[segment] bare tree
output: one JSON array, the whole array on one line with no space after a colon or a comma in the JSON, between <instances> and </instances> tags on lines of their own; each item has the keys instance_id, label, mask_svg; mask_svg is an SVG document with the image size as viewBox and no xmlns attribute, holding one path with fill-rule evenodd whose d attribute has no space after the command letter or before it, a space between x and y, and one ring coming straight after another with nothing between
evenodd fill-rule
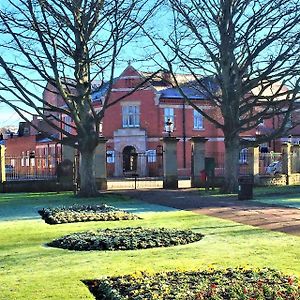
<instances>
[{"instance_id":1,"label":"bare tree","mask_svg":"<svg viewBox=\"0 0 300 300\"><path fill-rule=\"evenodd\" d=\"M168 9L172 9L171 31L167 38L157 34L151 35L149 30L144 30L157 52L174 76L178 70L193 74L193 88L197 88L206 94L212 105L219 109L221 118L216 118L200 108L184 94L184 90L179 86L180 91L187 102L198 111L224 133L225 150L225 182L223 192L236 192L238 187L239 154L240 148L250 145L257 145L280 136L285 133L287 123L295 106L295 101L299 98L300 26L300 2L287 0L170 0L165 3ZM264 120L278 116L281 120L281 124L271 133L252 141L241 138L244 133L253 129ZM218 88L210 88L202 77L209 76ZM173 76L175 83L177 77ZM162 61L158 57L157 62Z\"/></svg>"},{"instance_id":2,"label":"bare tree","mask_svg":"<svg viewBox=\"0 0 300 300\"><path fill-rule=\"evenodd\" d=\"M97 192L94 175L94 155L99 139L100 123L109 104L108 100L111 92L117 61L123 49L138 33L139 29L135 24L144 24L151 14L147 1L141 0L115 0L109 1L95 0L9 0L1 5L0 16L0 28L1 36L0 47L1 51L0 64L2 72L0 82L1 95L0 100L10 106L25 120L29 122L28 115L37 114L53 129L59 132L64 136L62 143L78 149L81 155L81 179L79 196L96 196ZM105 90L105 96L102 100L102 107L100 111L95 110L91 99L92 83L95 78L100 82L100 88ZM58 107L44 100L42 96L42 90L46 84L51 91L59 94L63 100L63 104ZM61 116L69 116L72 120L72 124L65 124ZM66 130L64 125L71 126L72 131Z\"/></svg>"}]
</instances>

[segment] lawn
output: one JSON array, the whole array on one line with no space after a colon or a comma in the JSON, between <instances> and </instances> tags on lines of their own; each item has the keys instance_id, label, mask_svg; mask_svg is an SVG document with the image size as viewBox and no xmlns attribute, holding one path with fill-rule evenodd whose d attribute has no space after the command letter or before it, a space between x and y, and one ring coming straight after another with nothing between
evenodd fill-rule
<instances>
[{"instance_id":1,"label":"lawn","mask_svg":"<svg viewBox=\"0 0 300 300\"><path fill-rule=\"evenodd\" d=\"M300 209L300 198L299 194L297 195L286 195L285 197L271 196L262 196L255 199L255 201L271 205L276 205L294 208Z\"/></svg>"},{"instance_id":2,"label":"lawn","mask_svg":"<svg viewBox=\"0 0 300 300\"><path fill-rule=\"evenodd\" d=\"M111 195L96 199L82 200L74 199L70 193L49 194L4 194L0 196L0 299L94 299L88 290L80 280L98 278L105 275L120 275L143 271L156 272L166 270L191 270L213 268L242 267L270 267L278 269L287 274L294 274L300 277L300 264L299 257L300 241L299 237L264 230L220 219L143 203L117 195ZM206 236L200 241L192 244L167 248L126 251L104 251L78 252L45 247L45 243L66 234L98 228L115 228L116 227L140 226L152 228L159 227L187 229L202 233ZM38 208L61 205L82 204L93 204L105 203L134 212L144 219L139 220L106 222L95 222L49 225L40 219L37 213Z\"/></svg>"}]
</instances>

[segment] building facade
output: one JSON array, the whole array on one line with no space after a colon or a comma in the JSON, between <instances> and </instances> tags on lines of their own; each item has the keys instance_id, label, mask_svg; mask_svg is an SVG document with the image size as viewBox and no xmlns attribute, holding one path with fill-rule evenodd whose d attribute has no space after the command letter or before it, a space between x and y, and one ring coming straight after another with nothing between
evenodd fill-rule
<instances>
[{"instance_id":1,"label":"building facade","mask_svg":"<svg viewBox=\"0 0 300 300\"><path fill-rule=\"evenodd\" d=\"M207 139L205 146L206 157L214 157L217 162L224 153L224 140L222 131L204 117L191 106L187 104L178 89L173 87L169 72L161 72L145 83L145 79L151 74L138 71L129 65L114 81L108 103L112 105L105 112L102 122L102 136L107 139L107 168L108 176L120 177L135 174L142 176L162 176L162 157L163 153L162 138L170 134L178 139L177 148L178 176L189 176L191 171L191 161L192 153L190 137L202 137ZM37 138L39 131L22 126L26 133L22 137L13 139L7 143L8 153L12 155L22 155L26 157L33 152L37 155L51 155L60 156L61 148L57 143L45 138ZM185 93L193 102L198 107L214 118L222 118L219 109L213 106L205 90L195 89L190 83L192 78L188 75L177 75L177 81L182 84ZM245 138L253 139L258 134L263 134L279 125L280 120L270 119L261 124L256 128L244 134ZM96 84L91 95L95 110L101 110L103 102L108 88L104 85L98 89ZM43 94L44 100L54 106L64 106L60 95L48 84ZM282 141L287 141L288 137L260 146L265 151L279 151ZM66 131L72 130L70 126L72 122L71 118L67 116L56 116L64 121L63 126ZM212 93L217 88L213 80L209 78L204 78L203 82ZM294 128L293 138L295 143L299 142L299 130ZM172 133L165 123L171 121L172 125ZM44 126L42 121L39 126ZM51 134L57 134L53 130ZM35 122L39 122L36 118Z\"/></svg>"}]
</instances>

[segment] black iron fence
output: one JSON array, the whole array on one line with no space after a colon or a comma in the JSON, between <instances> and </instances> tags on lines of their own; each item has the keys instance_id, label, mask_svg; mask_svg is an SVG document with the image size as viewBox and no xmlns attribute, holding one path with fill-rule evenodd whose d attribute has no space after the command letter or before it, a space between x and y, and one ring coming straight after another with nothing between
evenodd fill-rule
<instances>
[{"instance_id":1,"label":"black iron fence","mask_svg":"<svg viewBox=\"0 0 300 300\"><path fill-rule=\"evenodd\" d=\"M206 153L206 161L210 161L208 159L209 157L211 162L212 160L213 161L214 167L214 175L217 177L222 177L224 176L225 164L225 156L224 152L209 152L211 153ZM253 157L252 156L248 151L245 151L240 153L239 158L239 174L242 175L250 175L253 169L252 165L253 161Z\"/></svg>"},{"instance_id":2,"label":"black iron fence","mask_svg":"<svg viewBox=\"0 0 300 300\"><path fill-rule=\"evenodd\" d=\"M153 150L149 150L144 153L131 153L126 155L113 151L107 151L106 164L107 162L107 174L108 178L117 177L133 178L156 177L163 177L163 154ZM57 177L58 173L58 167L61 162L61 157L52 155L38 156L27 156L5 156L5 172L7 181L19 180L42 179L53 179ZM277 153L272 152L268 153L259 153L259 174L264 175L268 174L273 175L284 172L282 168L284 159L282 153ZM206 163L210 165L205 167L214 169L214 176L219 177L224 176L224 168L225 156L223 152L211 152L206 154ZM239 159L239 169L240 175L249 175L253 170L253 158L248 151L241 151ZM300 158L299 153L290 153L291 169L292 173L300 172ZM75 160L74 170L78 171L80 158L76 155Z\"/></svg>"},{"instance_id":3,"label":"black iron fence","mask_svg":"<svg viewBox=\"0 0 300 300\"><path fill-rule=\"evenodd\" d=\"M48 155L46 156L5 156L5 172L7 181L18 180L43 179L54 179L57 175L57 168L61 160L61 158L57 156Z\"/></svg>"},{"instance_id":4,"label":"black iron fence","mask_svg":"<svg viewBox=\"0 0 300 300\"><path fill-rule=\"evenodd\" d=\"M281 173L282 173L282 167L283 157L282 153L268 152L270 153L260 153L259 156L259 174L264 175L275 175Z\"/></svg>"},{"instance_id":5,"label":"black iron fence","mask_svg":"<svg viewBox=\"0 0 300 300\"><path fill-rule=\"evenodd\" d=\"M107 173L108 177L161 177L163 174L163 161L162 154L158 153L154 150L149 150L144 153L121 153L114 151L107 151Z\"/></svg>"}]
</instances>

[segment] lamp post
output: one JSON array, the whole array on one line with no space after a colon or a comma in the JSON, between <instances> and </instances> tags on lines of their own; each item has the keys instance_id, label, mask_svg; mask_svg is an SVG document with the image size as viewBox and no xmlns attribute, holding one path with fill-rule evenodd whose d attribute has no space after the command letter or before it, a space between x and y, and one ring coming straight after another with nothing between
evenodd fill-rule
<instances>
[{"instance_id":1,"label":"lamp post","mask_svg":"<svg viewBox=\"0 0 300 300\"><path fill-rule=\"evenodd\" d=\"M165 130L168 134L169 137L171 137L171 134L174 130L174 125L170 118L168 118L167 122L165 124Z\"/></svg>"}]
</instances>

